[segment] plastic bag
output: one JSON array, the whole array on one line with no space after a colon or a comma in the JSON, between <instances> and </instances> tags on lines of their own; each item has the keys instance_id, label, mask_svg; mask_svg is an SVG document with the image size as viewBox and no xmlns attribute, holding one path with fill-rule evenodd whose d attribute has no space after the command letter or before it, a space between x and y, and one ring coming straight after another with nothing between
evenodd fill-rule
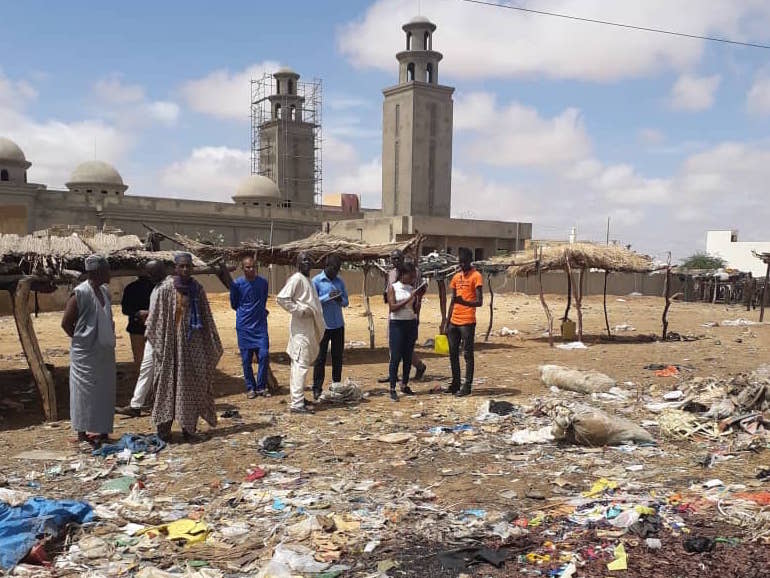
<instances>
[{"instance_id":1,"label":"plastic bag","mask_svg":"<svg viewBox=\"0 0 770 578\"><path fill-rule=\"evenodd\" d=\"M258 578L278 578L291 577L294 573L307 574L318 573L322 572L328 568L330 564L316 561L313 556L315 551L300 544L282 544L277 545L274 551L273 557L267 566L258 574Z\"/></svg>"},{"instance_id":2,"label":"plastic bag","mask_svg":"<svg viewBox=\"0 0 770 578\"><path fill-rule=\"evenodd\" d=\"M587 409L575 412L568 411L559 413L555 416L552 431L554 439L584 446L595 447L621 445L628 442L653 444L654 440L647 431L630 421L616 416L611 416L597 409Z\"/></svg>"},{"instance_id":3,"label":"plastic bag","mask_svg":"<svg viewBox=\"0 0 770 578\"><path fill-rule=\"evenodd\" d=\"M604 374L594 371L577 370L566 367L555 365L544 365L540 367L542 381L545 385L558 387L558 388L585 394L604 392L616 386L616 381Z\"/></svg>"},{"instance_id":4,"label":"plastic bag","mask_svg":"<svg viewBox=\"0 0 770 578\"><path fill-rule=\"evenodd\" d=\"M434 352L440 355L449 355L449 345L447 335L440 334L435 336L434 341Z\"/></svg>"}]
</instances>

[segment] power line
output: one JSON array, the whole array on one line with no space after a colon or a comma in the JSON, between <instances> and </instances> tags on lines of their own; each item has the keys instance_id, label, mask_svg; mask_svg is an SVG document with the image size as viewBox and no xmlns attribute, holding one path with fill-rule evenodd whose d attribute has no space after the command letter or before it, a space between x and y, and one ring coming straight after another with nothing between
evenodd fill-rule
<instances>
[{"instance_id":1,"label":"power line","mask_svg":"<svg viewBox=\"0 0 770 578\"><path fill-rule=\"evenodd\" d=\"M749 42L745 42L718 37L706 36L656 28L639 26L616 22L582 17L566 14L526 8L519 6L500 4L482 0L461 0L469 3L506 9L561 18L575 21L592 23L640 31L650 32L685 38L704 40L748 47L766 49L770 49L770 45Z\"/></svg>"}]
</instances>

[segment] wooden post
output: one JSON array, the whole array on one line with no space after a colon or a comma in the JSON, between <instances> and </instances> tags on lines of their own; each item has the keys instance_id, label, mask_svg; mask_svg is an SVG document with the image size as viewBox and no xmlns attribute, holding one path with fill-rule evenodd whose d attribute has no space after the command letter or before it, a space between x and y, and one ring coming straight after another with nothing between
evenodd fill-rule
<instances>
[{"instance_id":1,"label":"wooden post","mask_svg":"<svg viewBox=\"0 0 770 578\"><path fill-rule=\"evenodd\" d=\"M447 293L446 282L445 278L441 277L442 278L437 277L436 279L438 288L439 302L441 313L441 328L444 328L444 334L446 330L447 312Z\"/></svg>"},{"instance_id":2,"label":"wooden post","mask_svg":"<svg viewBox=\"0 0 770 578\"><path fill-rule=\"evenodd\" d=\"M768 285L770 281L770 260L768 260L761 300L759 321L763 323L764 317L765 303L766 303L768 291Z\"/></svg>"},{"instance_id":3,"label":"wooden post","mask_svg":"<svg viewBox=\"0 0 770 578\"><path fill-rule=\"evenodd\" d=\"M662 339L664 342L667 338L668 322L667 316L671 302L670 296L671 290L671 269L670 265L666 269L666 275L664 284L665 288L664 292L665 300L665 304L662 317Z\"/></svg>"},{"instance_id":4,"label":"wooden post","mask_svg":"<svg viewBox=\"0 0 770 578\"><path fill-rule=\"evenodd\" d=\"M542 271L538 262L538 268L539 296L541 303L546 315L548 323L549 346L552 347L554 346L553 341L553 317L547 304L544 297L542 279Z\"/></svg>"},{"instance_id":5,"label":"wooden post","mask_svg":"<svg viewBox=\"0 0 770 578\"><path fill-rule=\"evenodd\" d=\"M609 338L612 339L612 334L610 329L608 317L607 302L607 283L609 271L605 270L604 276L603 299L603 304L605 321L607 333Z\"/></svg>"},{"instance_id":6,"label":"wooden post","mask_svg":"<svg viewBox=\"0 0 770 578\"><path fill-rule=\"evenodd\" d=\"M573 284L573 291L575 298L575 303L577 314L577 318L578 340L582 343L583 337L582 304L584 273L584 269L579 270L578 282L576 286L571 274L571 267L568 254L566 264L570 279Z\"/></svg>"},{"instance_id":7,"label":"wooden post","mask_svg":"<svg viewBox=\"0 0 770 578\"><path fill-rule=\"evenodd\" d=\"M492 329L493 323L493 311L494 297L494 293L491 282L492 275L490 272L487 276L487 282L490 294L489 309L490 314L488 328L485 337L485 342L488 341Z\"/></svg>"},{"instance_id":8,"label":"wooden post","mask_svg":"<svg viewBox=\"0 0 770 578\"><path fill-rule=\"evenodd\" d=\"M368 278L370 269L368 265L364 265L363 270L363 297L368 326L370 346L370 350L375 348L375 329L372 311L371 312L370 301L368 293Z\"/></svg>"},{"instance_id":9,"label":"wooden post","mask_svg":"<svg viewBox=\"0 0 770 578\"><path fill-rule=\"evenodd\" d=\"M47 421L56 421L58 417L57 401L53 377L46 367L39 345L28 308L28 299L33 281L32 277L25 277L17 282L15 289L9 291L13 309L13 313L23 351L41 396L44 413Z\"/></svg>"}]
</instances>

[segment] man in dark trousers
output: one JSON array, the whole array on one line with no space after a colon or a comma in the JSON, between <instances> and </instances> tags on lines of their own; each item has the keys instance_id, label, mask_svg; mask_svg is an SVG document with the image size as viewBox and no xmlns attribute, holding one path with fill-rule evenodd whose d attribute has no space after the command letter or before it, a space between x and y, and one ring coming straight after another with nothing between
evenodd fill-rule
<instances>
[{"instance_id":1,"label":"man in dark trousers","mask_svg":"<svg viewBox=\"0 0 770 578\"><path fill-rule=\"evenodd\" d=\"M129 333L134 362L137 370L140 370L144 353L145 341L145 322L148 314L151 293L156 284L150 277L146 265L137 279L129 284L124 288L121 305L123 314L128 317L127 333Z\"/></svg>"},{"instance_id":2,"label":"man in dark trousers","mask_svg":"<svg viewBox=\"0 0 770 578\"><path fill-rule=\"evenodd\" d=\"M331 342L332 370L332 383L340 383L342 378L342 362L344 347L344 318L342 309L350 304L344 281L338 276L342 264L339 255L332 254L326 258L324 270L314 277L312 281L322 306L325 325L325 331L320 343L318 355L314 363L313 380L313 395L315 400L319 399L322 393L328 347Z\"/></svg>"},{"instance_id":3,"label":"man in dark trousers","mask_svg":"<svg viewBox=\"0 0 770 578\"><path fill-rule=\"evenodd\" d=\"M476 309L482 306L483 300L483 277L471 264L473 256L470 249L462 247L458 252L460 271L454 275L450 283L452 291L448 317L449 323L446 331L449 343L452 383L446 393L451 393L459 397L470 395L474 371L474 349L476 318ZM461 375L459 353L462 344L466 366L466 376L464 384L461 389Z\"/></svg>"}]
</instances>

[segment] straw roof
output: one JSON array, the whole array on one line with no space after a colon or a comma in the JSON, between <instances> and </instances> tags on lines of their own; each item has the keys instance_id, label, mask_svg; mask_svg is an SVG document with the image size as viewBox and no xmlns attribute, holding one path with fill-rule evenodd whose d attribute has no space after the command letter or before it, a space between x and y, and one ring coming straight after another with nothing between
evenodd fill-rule
<instances>
[{"instance_id":1,"label":"straw roof","mask_svg":"<svg viewBox=\"0 0 770 578\"><path fill-rule=\"evenodd\" d=\"M381 244L370 244L324 233L318 232L306 238L271 247L260 241L247 241L236 247L218 246L201 243L179 234L170 237L162 233L166 237L175 241L186 248L210 261L216 258L223 258L229 261L235 261L247 256L253 256L260 263L284 265L295 263L298 255L303 252L308 253L315 262L319 263L329 254L337 254L344 262L357 263L385 258L394 250L409 252L417 247L423 237L417 236L405 242Z\"/></svg>"},{"instance_id":2,"label":"straw roof","mask_svg":"<svg viewBox=\"0 0 770 578\"><path fill-rule=\"evenodd\" d=\"M536 255L531 251L523 251L503 256L496 257L476 263L477 268L491 272L507 270L510 276L525 276L536 273L540 270L544 272L554 270L565 270L568 262L572 269L599 269L616 272L651 272L654 268L652 259L648 256L639 254L623 247L612 245L600 245L589 243L551 245L539 248Z\"/></svg>"},{"instance_id":3,"label":"straw roof","mask_svg":"<svg viewBox=\"0 0 770 578\"><path fill-rule=\"evenodd\" d=\"M62 277L64 271L81 272L85 270L85 258L97 252L107 258L113 270L124 270L135 271L146 262L154 259L173 264L174 251L148 251L140 238L134 235L120 235L97 233L92 236L83 236L75 234L66 236L46 235L30 235L0 234L0 274L13 275L34 275L52 278ZM197 268L203 268L207 265L195 256L193 265Z\"/></svg>"}]
</instances>

